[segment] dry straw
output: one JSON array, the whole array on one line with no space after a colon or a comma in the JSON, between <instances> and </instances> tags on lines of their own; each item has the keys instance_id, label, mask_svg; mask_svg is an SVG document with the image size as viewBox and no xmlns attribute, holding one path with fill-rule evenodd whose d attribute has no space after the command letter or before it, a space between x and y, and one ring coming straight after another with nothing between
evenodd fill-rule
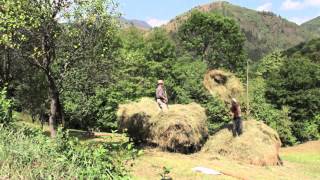
<instances>
[{"instance_id":1,"label":"dry straw","mask_svg":"<svg viewBox=\"0 0 320 180\"><path fill-rule=\"evenodd\" d=\"M168 112L159 114L152 119L151 126L151 138L154 143L158 144L161 148L170 150L171 151L187 153L192 152L199 151L208 136L208 131L206 121L207 119L204 108L199 105L195 103L192 103L187 105L171 105Z\"/></svg>"},{"instance_id":2,"label":"dry straw","mask_svg":"<svg viewBox=\"0 0 320 180\"><path fill-rule=\"evenodd\" d=\"M205 153L218 154L239 161L261 166L270 165L278 165L282 163L279 157L279 149L281 145L281 142L278 135L276 131L264 124L264 123L253 120L249 120L244 122L244 132L241 136L237 137L233 137L232 132L232 125L229 125L228 128L225 128L216 133L215 135L211 136L201 151Z\"/></svg>"},{"instance_id":3,"label":"dry straw","mask_svg":"<svg viewBox=\"0 0 320 180\"><path fill-rule=\"evenodd\" d=\"M136 102L131 102L126 104L120 105L119 106L117 113L119 130L122 132L127 132L130 138L131 138L136 142L147 142L147 138L149 137L150 129L150 119L155 116L160 112L160 110L157 104L153 99L149 98L143 98Z\"/></svg>"},{"instance_id":4,"label":"dry straw","mask_svg":"<svg viewBox=\"0 0 320 180\"><path fill-rule=\"evenodd\" d=\"M244 90L242 85L240 81L236 76L229 72L221 70L211 70L206 73L204 79L203 83L205 87L213 96L218 97L225 102L229 102L232 97L239 98L242 96Z\"/></svg>"},{"instance_id":5,"label":"dry straw","mask_svg":"<svg viewBox=\"0 0 320 180\"><path fill-rule=\"evenodd\" d=\"M165 112L162 112L155 101L150 98L143 98L139 101L126 104L120 105L117 115L120 129L122 131L126 129L130 137L137 142L145 142L155 144L163 149L177 152L188 153L194 152L200 149L208 136L207 124L206 123L207 118L205 114L205 110L200 105L193 103L186 105L173 105L169 106L169 111Z\"/></svg>"}]
</instances>

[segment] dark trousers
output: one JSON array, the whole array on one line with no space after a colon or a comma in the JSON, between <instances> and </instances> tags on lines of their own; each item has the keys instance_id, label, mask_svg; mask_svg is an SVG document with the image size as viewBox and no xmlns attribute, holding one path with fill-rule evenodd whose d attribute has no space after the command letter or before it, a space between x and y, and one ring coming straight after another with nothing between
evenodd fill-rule
<instances>
[{"instance_id":1,"label":"dark trousers","mask_svg":"<svg viewBox=\"0 0 320 180\"><path fill-rule=\"evenodd\" d=\"M235 117L233 120L233 135L235 136L239 136L241 135L243 130L243 126L241 117Z\"/></svg>"}]
</instances>

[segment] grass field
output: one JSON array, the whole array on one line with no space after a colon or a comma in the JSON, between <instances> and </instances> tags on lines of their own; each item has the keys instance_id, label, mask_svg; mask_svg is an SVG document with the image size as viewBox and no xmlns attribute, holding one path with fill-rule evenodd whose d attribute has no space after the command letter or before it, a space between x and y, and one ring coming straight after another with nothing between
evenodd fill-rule
<instances>
[{"instance_id":1,"label":"grass field","mask_svg":"<svg viewBox=\"0 0 320 180\"><path fill-rule=\"evenodd\" d=\"M292 147L285 148L281 148L280 155L284 162L284 166L267 166L263 167L250 165L240 162L227 159L216 154L210 154L201 152L189 155L185 155L176 153L163 152L158 149L146 148L144 151L143 155L134 161L134 165L130 167L134 180L140 180L161 179L160 173L163 173L163 167L166 167L170 169L168 176L175 180L207 180L211 179L224 180L235 179L252 180L271 180L269 179L294 180L315 180L320 179L320 141L310 141L310 142ZM125 138L122 134L100 133L95 133L94 137L85 137L85 131L70 129L69 131L71 136L77 137L83 141L97 141L101 142L116 141L120 138ZM192 168L197 166L201 166L217 170L223 173L223 175L213 176L200 174L192 171ZM41 127L40 123L33 123L29 115L22 113L17 113L16 115L17 123L22 123L34 127ZM45 133L48 133L48 127L46 124L43 129Z\"/></svg>"},{"instance_id":2,"label":"grass field","mask_svg":"<svg viewBox=\"0 0 320 180\"><path fill-rule=\"evenodd\" d=\"M136 180L160 179L160 174L162 171L163 165L171 169L170 176L174 179L188 180L201 179L263 179L267 180L274 179L302 179L306 180L308 179L313 180L320 179L320 141L314 141L293 147L287 148L282 148L280 154L284 162L284 166L268 166L262 167L250 165L226 159L217 155L202 153L198 153L190 155L185 155L173 153L163 152L156 149L149 149L145 150L145 154L136 161L132 171ZM205 175L198 173L192 172L192 168L198 166L202 166L220 171L225 175L213 176Z\"/></svg>"}]
</instances>

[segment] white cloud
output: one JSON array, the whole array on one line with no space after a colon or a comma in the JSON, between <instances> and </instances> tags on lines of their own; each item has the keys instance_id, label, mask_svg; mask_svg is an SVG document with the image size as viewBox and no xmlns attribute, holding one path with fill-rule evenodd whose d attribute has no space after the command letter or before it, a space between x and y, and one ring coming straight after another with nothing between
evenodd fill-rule
<instances>
[{"instance_id":1,"label":"white cloud","mask_svg":"<svg viewBox=\"0 0 320 180\"><path fill-rule=\"evenodd\" d=\"M162 20L154 18L149 18L147 21L147 23L153 27L157 27L162 25L168 23L168 20Z\"/></svg>"},{"instance_id":2,"label":"white cloud","mask_svg":"<svg viewBox=\"0 0 320 180\"><path fill-rule=\"evenodd\" d=\"M305 0L306 5L311 6L320 6L320 0Z\"/></svg>"},{"instance_id":3,"label":"white cloud","mask_svg":"<svg viewBox=\"0 0 320 180\"><path fill-rule=\"evenodd\" d=\"M304 0L300 1L292 0L286 0L282 3L281 8L281 9L286 10L296 10L305 8L310 7L316 7L320 6L320 0Z\"/></svg>"},{"instance_id":4,"label":"white cloud","mask_svg":"<svg viewBox=\"0 0 320 180\"><path fill-rule=\"evenodd\" d=\"M260 5L262 6L257 7L257 9L255 10L260 11L271 11L272 7L272 3L271 2L267 2L267 3Z\"/></svg>"},{"instance_id":5,"label":"white cloud","mask_svg":"<svg viewBox=\"0 0 320 180\"><path fill-rule=\"evenodd\" d=\"M285 0L282 4L282 9L287 10L292 10L301 9L305 6L304 5L302 2L298 1L289 0Z\"/></svg>"}]
</instances>

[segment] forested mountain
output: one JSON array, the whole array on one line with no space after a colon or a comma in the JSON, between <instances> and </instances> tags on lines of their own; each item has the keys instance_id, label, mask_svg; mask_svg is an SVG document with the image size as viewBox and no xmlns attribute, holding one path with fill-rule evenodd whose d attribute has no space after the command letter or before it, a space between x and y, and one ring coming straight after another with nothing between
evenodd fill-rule
<instances>
[{"instance_id":1,"label":"forested mountain","mask_svg":"<svg viewBox=\"0 0 320 180\"><path fill-rule=\"evenodd\" d=\"M300 56L309 58L312 61L316 63L320 63L320 38L319 38L306 42L300 43L300 44L289 49L284 52L284 54L291 57L294 56Z\"/></svg>"},{"instance_id":2,"label":"forested mountain","mask_svg":"<svg viewBox=\"0 0 320 180\"><path fill-rule=\"evenodd\" d=\"M301 26L305 28L310 31L312 31L316 33L320 33L320 16L319 16L315 18L302 24Z\"/></svg>"},{"instance_id":3,"label":"forested mountain","mask_svg":"<svg viewBox=\"0 0 320 180\"><path fill-rule=\"evenodd\" d=\"M285 19L270 12L260 12L253 10L241 7L231 4L227 2L217 2L196 7L185 13L177 17L172 20L167 24L163 26L166 30L174 34L182 23L185 20L189 17L192 10L199 10L205 12L213 12L225 16L229 17L233 19L239 24L242 31L245 34L246 38L245 48L250 58L254 60L258 60L266 54L276 49L286 49L305 41L311 39L317 35L312 33L296 24Z\"/></svg>"},{"instance_id":4,"label":"forested mountain","mask_svg":"<svg viewBox=\"0 0 320 180\"><path fill-rule=\"evenodd\" d=\"M124 27L132 27L132 26L137 28L139 29L146 30L150 30L152 27L146 22L141 20L137 20L135 19L129 20L124 18L120 18L120 22L122 23Z\"/></svg>"}]
</instances>

